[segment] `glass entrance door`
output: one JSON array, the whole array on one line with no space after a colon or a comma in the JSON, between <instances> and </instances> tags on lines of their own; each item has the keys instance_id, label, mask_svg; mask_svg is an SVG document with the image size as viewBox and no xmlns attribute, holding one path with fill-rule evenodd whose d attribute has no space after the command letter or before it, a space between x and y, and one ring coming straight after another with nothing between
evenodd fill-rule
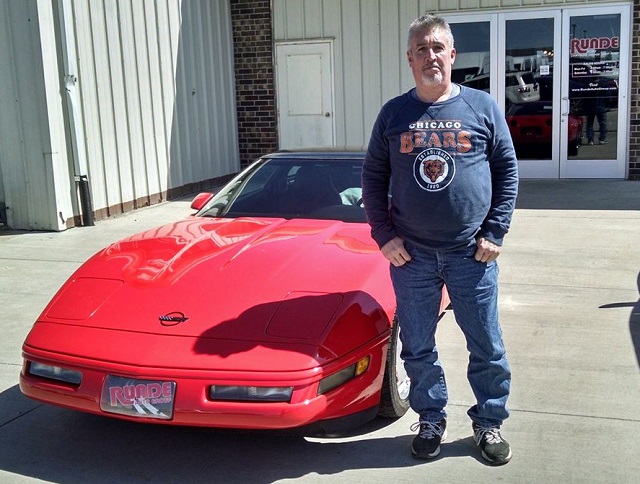
<instances>
[{"instance_id":1,"label":"glass entrance door","mask_svg":"<svg viewBox=\"0 0 640 484\"><path fill-rule=\"evenodd\" d=\"M627 41L621 39L629 39L629 9L625 7L612 7L575 10L568 10L563 17L564 40L562 49L564 53L562 94L563 108L563 122L570 124L574 120L581 120L582 142L576 157L561 160L560 176L564 178L624 178L626 169L628 112L627 107L629 46ZM563 143L567 138L567 133L563 131Z\"/></svg>"},{"instance_id":2,"label":"glass entrance door","mask_svg":"<svg viewBox=\"0 0 640 484\"><path fill-rule=\"evenodd\" d=\"M574 156L577 143L561 146L560 135L562 120L559 113L560 72L558 54L560 47L561 32L560 11L537 11L524 14L505 14L503 22L504 28L504 73L500 73L500 79L505 81L499 90L499 101L504 102L505 116L516 151L519 162L520 176L526 178L558 178L561 151L566 156Z\"/></svg>"}]
</instances>

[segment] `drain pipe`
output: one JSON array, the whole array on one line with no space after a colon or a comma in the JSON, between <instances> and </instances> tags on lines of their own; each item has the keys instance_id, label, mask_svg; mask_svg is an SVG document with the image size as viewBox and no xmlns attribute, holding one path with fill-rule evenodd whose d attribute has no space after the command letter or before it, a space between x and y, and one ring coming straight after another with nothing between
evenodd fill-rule
<instances>
[{"instance_id":1,"label":"drain pipe","mask_svg":"<svg viewBox=\"0 0 640 484\"><path fill-rule=\"evenodd\" d=\"M78 190L80 201L82 222L82 226L94 226L94 216L90 188L83 122L77 86L78 79L76 74L78 71L76 59L76 41L73 17L73 7L72 0L60 0L58 3L62 50L65 73L64 80L65 90L67 94L68 119L73 156L74 172L74 177Z\"/></svg>"}]
</instances>

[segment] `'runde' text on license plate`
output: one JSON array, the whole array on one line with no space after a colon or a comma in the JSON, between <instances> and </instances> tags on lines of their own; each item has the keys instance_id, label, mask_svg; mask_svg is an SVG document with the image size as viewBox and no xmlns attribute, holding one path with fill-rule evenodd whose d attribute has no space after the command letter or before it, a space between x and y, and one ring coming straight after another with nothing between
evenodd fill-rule
<instances>
[{"instance_id":1,"label":"'runde' text on license plate","mask_svg":"<svg viewBox=\"0 0 640 484\"><path fill-rule=\"evenodd\" d=\"M108 375L103 386L100 405L102 411L135 417L157 419L171 419L173 415L174 399L176 386L175 382L133 379Z\"/></svg>"}]
</instances>

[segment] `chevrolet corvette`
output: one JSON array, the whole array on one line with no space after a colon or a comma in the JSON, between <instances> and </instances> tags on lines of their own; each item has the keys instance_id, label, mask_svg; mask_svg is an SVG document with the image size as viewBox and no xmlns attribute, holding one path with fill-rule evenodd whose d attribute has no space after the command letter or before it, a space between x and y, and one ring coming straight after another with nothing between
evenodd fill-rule
<instances>
[{"instance_id":1,"label":"chevrolet corvette","mask_svg":"<svg viewBox=\"0 0 640 484\"><path fill-rule=\"evenodd\" d=\"M408 410L409 383L400 358L401 345L388 264L371 238L363 207L360 178L364 153L351 152L281 152L261 157L216 193L201 193L192 200L192 216L118 241L101 250L76 270L42 311L23 344L24 363L20 375L20 390L30 398L62 407L131 421L175 425L252 429L293 429L318 434L353 428L378 416L398 418ZM449 303L443 288L442 312Z\"/></svg>"},{"instance_id":2,"label":"chevrolet corvette","mask_svg":"<svg viewBox=\"0 0 640 484\"><path fill-rule=\"evenodd\" d=\"M550 100L517 104L513 104L506 114L506 119L518 157L523 159L532 158L551 158L553 130L552 121L553 106ZM568 139L567 150L567 156L576 156L582 143L583 123L583 117L572 113L567 118Z\"/></svg>"}]
</instances>

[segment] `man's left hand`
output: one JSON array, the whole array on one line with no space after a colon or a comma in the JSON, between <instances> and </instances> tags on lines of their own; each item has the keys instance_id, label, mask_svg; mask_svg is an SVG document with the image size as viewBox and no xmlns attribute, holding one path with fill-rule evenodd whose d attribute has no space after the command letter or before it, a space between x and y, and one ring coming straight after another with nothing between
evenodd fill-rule
<instances>
[{"instance_id":1,"label":"man's left hand","mask_svg":"<svg viewBox=\"0 0 640 484\"><path fill-rule=\"evenodd\" d=\"M494 261L499 256L501 251L501 247L493 242L483 237L479 237L477 240L477 250L474 257L477 261L488 263Z\"/></svg>"}]
</instances>

